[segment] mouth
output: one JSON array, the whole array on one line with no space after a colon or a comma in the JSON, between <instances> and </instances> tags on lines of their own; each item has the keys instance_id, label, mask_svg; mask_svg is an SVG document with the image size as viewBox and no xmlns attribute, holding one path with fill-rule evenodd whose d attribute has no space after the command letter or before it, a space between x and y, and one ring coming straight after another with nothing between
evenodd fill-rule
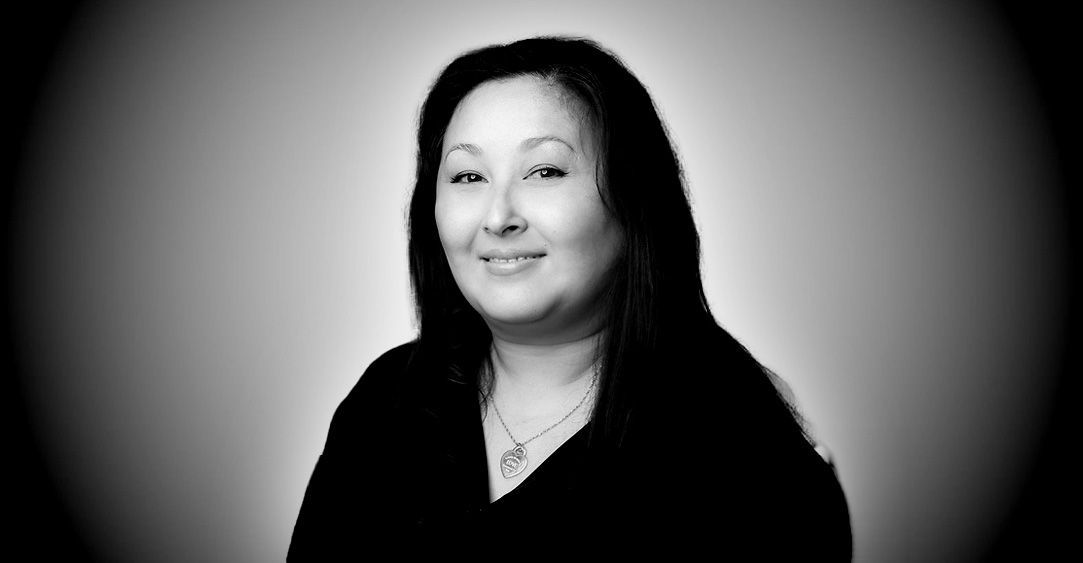
<instances>
[{"instance_id":1,"label":"mouth","mask_svg":"<svg viewBox=\"0 0 1083 563\"><path fill-rule=\"evenodd\" d=\"M546 252L537 251L515 250L493 250L481 254L480 259L486 263L497 264L513 264L519 262L534 260L546 256Z\"/></svg>"},{"instance_id":2,"label":"mouth","mask_svg":"<svg viewBox=\"0 0 1083 563\"><path fill-rule=\"evenodd\" d=\"M498 250L494 249L481 254L479 258L485 264L484 268L488 274L499 277L516 276L533 269L538 260L546 256L546 252L521 249L510 249Z\"/></svg>"},{"instance_id":3,"label":"mouth","mask_svg":"<svg viewBox=\"0 0 1083 563\"><path fill-rule=\"evenodd\" d=\"M540 254L536 255L532 255L512 257L505 258L499 257L482 257L482 260L488 263L501 264L509 264L531 260L535 260L544 256L544 254Z\"/></svg>"}]
</instances>

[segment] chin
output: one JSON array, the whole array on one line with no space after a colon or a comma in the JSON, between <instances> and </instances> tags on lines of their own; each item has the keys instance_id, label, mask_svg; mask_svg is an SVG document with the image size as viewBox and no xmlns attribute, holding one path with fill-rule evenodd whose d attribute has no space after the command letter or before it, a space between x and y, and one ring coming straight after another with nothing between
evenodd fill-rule
<instances>
[{"instance_id":1,"label":"chin","mask_svg":"<svg viewBox=\"0 0 1083 563\"><path fill-rule=\"evenodd\" d=\"M516 311L504 310L486 310L481 315L488 321L499 325L512 326L525 326L541 322L545 316L533 311L524 311L520 310Z\"/></svg>"},{"instance_id":2,"label":"chin","mask_svg":"<svg viewBox=\"0 0 1083 563\"><path fill-rule=\"evenodd\" d=\"M495 302L491 301L487 302L483 301L477 304L475 308L487 322L510 326L516 326L527 325L543 321L547 317L548 309L541 304L535 303L524 303L525 299L508 299Z\"/></svg>"}]
</instances>

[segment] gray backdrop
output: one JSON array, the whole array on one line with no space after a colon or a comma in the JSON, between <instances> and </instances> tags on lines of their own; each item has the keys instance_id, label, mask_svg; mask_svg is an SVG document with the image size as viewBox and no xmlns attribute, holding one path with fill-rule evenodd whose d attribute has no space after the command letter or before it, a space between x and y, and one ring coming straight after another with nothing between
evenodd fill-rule
<instances>
[{"instance_id":1,"label":"gray backdrop","mask_svg":"<svg viewBox=\"0 0 1083 563\"><path fill-rule=\"evenodd\" d=\"M414 171L412 137L424 92L442 66L466 49L543 33L584 34L616 51L652 92L682 156L701 233L707 294L721 323L789 383L816 436L833 452L852 511L857 561L953 561L976 552L1006 517L1048 404L1057 328L1051 321L1061 302L1048 145L1028 82L1001 22L984 10L910 2L457 2L442 3L140 2L83 10L60 49L29 144L27 196L14 214L18 249L16 312L33 421L68 509L98 551L118 561L267 561L283 559L300 502L335 407L375 356L413 336L403 215Z\"/></svg>"}]
</instances>

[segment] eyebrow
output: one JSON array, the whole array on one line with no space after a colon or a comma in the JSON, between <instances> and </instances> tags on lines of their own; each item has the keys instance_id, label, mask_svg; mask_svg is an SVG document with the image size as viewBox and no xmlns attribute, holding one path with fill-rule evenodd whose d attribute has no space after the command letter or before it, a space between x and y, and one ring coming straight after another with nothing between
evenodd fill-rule
<instances>
[{"instance_id":1,"label":"eyebrow","mask_svg":"<svg viewBox=\"0 0 1083 563\"><path fill-rule=\"evenodd\" d=\"M520 143L520 151L530 150L546 142L557 142L563 144L574 153L576 152L572 145L560 137L552 135L545 135L543 136L527 138ZM477 145L469 143L458 143L450 148L445 155L445 160L450 153L456 150L462 150L479 157L483 151Z\"/></svg>"},{"instance_id":2,"label":"eyebrow","mask_svg":"<svg viewBox=\"0 0 1083 563\"><path fill-rule=\"evenodd\" d=\"M546 136L533 137L526 139L520 143L520 150L526 150L534 148L546 142L557 142L563 144L574 153L575 151L574 147L569 143L560 137L552 135L544 135Z\"/></svg>"}]
</instances>

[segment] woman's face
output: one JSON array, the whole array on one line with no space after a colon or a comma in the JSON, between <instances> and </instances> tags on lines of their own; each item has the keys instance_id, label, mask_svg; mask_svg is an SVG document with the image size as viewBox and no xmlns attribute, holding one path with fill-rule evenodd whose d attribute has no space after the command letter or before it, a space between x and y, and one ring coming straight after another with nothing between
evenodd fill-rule
<instances>
[{"instance_id":1,"label":"woman's face","mask_svg":"<svg viewBox=\"0 0 1083 563\"><path fill-rule=\"evenodd\" d=\"M483 83L467 95L456 108L445 134L438 180L435 215L439 235L458 288L498 336L511 340L561 342L586 336L598 330L600 299L609 282L611 270L621 252L621 230L602 203L596 181L595 135L586 121L580 120L577 105L560 95L560 91L532 76Z\"/></svg>"}]
</instances>

